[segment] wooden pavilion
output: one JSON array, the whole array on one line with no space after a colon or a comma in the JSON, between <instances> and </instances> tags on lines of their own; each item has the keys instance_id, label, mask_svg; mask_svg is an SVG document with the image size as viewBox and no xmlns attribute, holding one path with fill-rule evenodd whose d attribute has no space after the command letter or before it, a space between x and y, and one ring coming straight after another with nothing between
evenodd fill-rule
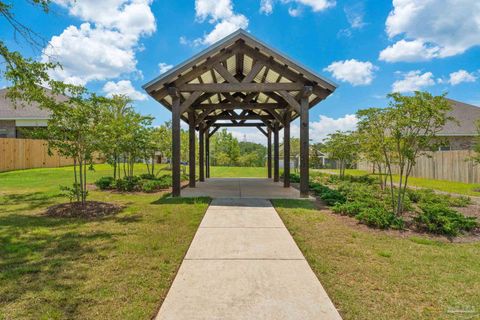
<instances>
[{"instance_id":1,"label":"wooden pavilion","mask_svg":"<svg viewBox=\"0 0 480 320\"><path fill-rule=\"evenodd\" d=\"M240 29L183 63L156 78L143 86L147 93L172 112L172 171L173 196L180 196L180 120L184 120L189 126L189 187L196 187L195 131L199 131L199 180L204 181L210 177L209 138L221 127L255 127L267 138L268 154L267 158L268 178L272 178L272 135L273 137L273 180L279 182L279 131L283 128L284 140L284 158L290 159L290 123L300 116L300 193L302 197L308 197L309 187L309 109L327 97L336 89L336 85L288 58L253 37L245 31ZM286 164L284 168L284 186L289 187L290 165Z\"/></svg>"}]
</instances>

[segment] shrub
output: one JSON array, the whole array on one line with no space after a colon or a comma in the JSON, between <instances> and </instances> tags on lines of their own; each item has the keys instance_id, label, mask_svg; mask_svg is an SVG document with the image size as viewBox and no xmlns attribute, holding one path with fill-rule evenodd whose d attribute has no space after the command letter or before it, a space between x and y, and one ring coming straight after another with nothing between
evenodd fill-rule
<instances>
[{"instance_id":1,"label":"shrub","mask_svg":"<svg viewBox=\"0 0 480 320\"><path fill-rule=\"evenodd\" d=\"M453 207L465 207L471 204L472 202L471 198L465 196L461 196L459 197L449 197L449 205Z\"/></svg>"},{"instance_id":2,"label":"shrub","mask_svg":"<svg viewBox=\"0 0 480 320\"><path fill-rule=\"evenodd\" d=\"M347 202L342 204L340 203L335 204L332 208L333 212L345 215L352 216L352 217L357 215L363 210L369 207L364 203L358 202Z\"/></svg>"},{"instance_id":3,"label":"shrub","mask_svg":"<svg viewBox=\"0 0 480 320\"><path fill-rule=\"evenodd\" d=\"M397 229L404 229L404 221L400 218L396 217L394 213L383 208L378 207L376 208L368 208L361 211L356 217L360 222L369 226L382 229L392 228Z\"/></svg>"},{"instance_id":4,"label":"shrub","mask_svg":"<svg viewBox=\"0 0 480 320\"><path fill-rule=\"evenodd\" d=\"M104 176L106 177L102 177L96 181L95 180L95 185L101 190L105 190L114 188L114 182L115 182L114 178L109 176Z\"/></svg>"},{"instance_id":5,"label":"shrub","mask_svg":"<svg viewBox=\"0 0 480 320\"><path fill-rule=\"evenodd\" d=\"M132 176L134 177L125 177L116 181L115 185L117 189L117 190L122 191L129 191L127 192L134 191L138 191L140 188L140 178L136 176Z\"/></svg>"},{"instance_id":6,"label":"shrub","mask_svg":"<svg viewBox=\"0 0 480 320\"><path fill-rule=\"evenodd\" d=\"M152 180L156 179L155 175L154 174L150 174L149 173L145 174L141 174L140 176L140 179L145 180Z\"/></svg>"},{"instance_id":7,"label":"shrub","mask_svg":"<svg viewBox=\"0 0 480 320\"><path fill-rule=\"evenodd\" d=\"M465 207L471 204L471 198L463 196L458 197L454 197L446 194L440 194L430 189L421 189L417 190L407 189L408 198L413 202L418 203L429 204L427 203L436 204L440 203L445 206L458 207Z\"/></svg>"},{"instance_id":8,"label":"shrub","mask_svg":"<svg viewBox=\"0 0 480 320\"><path fill-rule=\"evenodd\" d=\"M359 176L348 176L348 181L361 183L368 184L373 184L377 182L377 180L376 178L369 175L363 175Z\"/></svg>"},{"instance_id":9,"label":"shrub","mask_svg":"<svg viewBox=\"0 0 480 320\"><path fill-rule=\"evenodd\" d=\"M329 187L316 183L312 183L311 187L315 194L319 196L327 205L332 206L338 203L342 203L346 202L346 199L339 191L331 189Z\"/></svg>"},{"instance_id":10,"label":"shrub","mask_svg":"<svg viewBox=\"0 0 480 320\"><path fill-rule=\"evenodd\" d=\"M299 174L290 174L290 181L293 183L298 183L300 182L300 178Z\"/></svg>"},{"instance_id":11,"label":"shrub","mask_svg":"<svg viewBox=\"0 0 480 320\"><path fill-rule=\"evenodd\" d=\"M161 186L162 186L162 182L158 180L143 180L141 184L141 191L146 192L148 193L158 191L156 190L162 189Z\"/></svg>"},{"instance_id":12,"label":"shrub","mask_svg":"<svg viewBox=\"0 0 480 320\"><path fill-rule=\"evenodd\" d=\"M407 189L406 192L406 194L410 200L414 203L418 203L421 199L422 198L420 192L417 190L411 189Z\"/></svg>"},{"instance_id":13,"label":"shrub","mask_svg":"<svg viewBox=\"0 0 480 320\"><path fill-rule=\"evenodd\" d=\"M172 180L171 176L167 175L161 177L157 179L156 178L158 188L161 189L166 189L172 186Z\"/></svg>"},{"instance_id":14,"label":"shrub","mask_svg":"<svg viewBox=\"0 0 480 320\"><path fill-rule=\"evenodd\" d=\"M454 210L449 208L441 203L430 204L421 204L421 211L414 219L420 228L427 230L429 232L451 236L457 236L460 232L472 230L479 225L474 217L466 217Z\"/></svg>"}]
</instances>

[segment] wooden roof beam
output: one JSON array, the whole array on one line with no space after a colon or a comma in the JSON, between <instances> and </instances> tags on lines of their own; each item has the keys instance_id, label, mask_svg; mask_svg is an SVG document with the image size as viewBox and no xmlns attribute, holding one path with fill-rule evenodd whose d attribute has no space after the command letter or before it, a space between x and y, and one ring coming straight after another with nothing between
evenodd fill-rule
<instances>
[{"instance_id":1,"label":"wooden roof beam","mask_svg":"<svg viewBox=\"0 0 480 320\"><path fill-rule=\"evenodd\" d=\"M305 85L302 83L291 82L293 83L226 83L204 84L185 84L180 86L178 90L185 92L192 92L197 91L217 93L230 92L264 92L287 91L298 91L303 89Z\"/></svg>"}]
</instances>

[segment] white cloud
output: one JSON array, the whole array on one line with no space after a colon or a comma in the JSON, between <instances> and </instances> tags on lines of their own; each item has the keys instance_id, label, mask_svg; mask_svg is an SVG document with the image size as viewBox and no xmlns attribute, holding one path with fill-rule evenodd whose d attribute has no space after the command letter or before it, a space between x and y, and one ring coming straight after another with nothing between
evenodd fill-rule
<instances>
[{"instance_id":1,"label":"white cloud","mask_svg":"<svg viewBox=\"0 0 480 320\"><path fill-rule=\"evenodd\" d=\"M133 100L146 100L148 96L136 90L133 86L130 80L121 80L116 83L112 81L107 82L103 87L103 91L106 93L107 97L111 97L114 95L123 95L127 96Z\"/></svg>"},{"instance_id":2,"label":"white cloud","mask_svg":"<svg viewBox=\"0 0 480 320\"><path fill-rule=\"evenodd\" d=\"M273 12L274 4L275 2L279 2L282 4L290 4L289 10L289 14L292 16L299 16L302 11L302 7L309 7L312 11L317 12L323 11L336 5L336 0L260 0L260 12L268 15ZM291 5L293 3L299 7L294 7Z\"/></svg>"},{"instance_id":3,"label":"white cloud","mask_svg":"<svg viewBox=\"0 0 480 320\"><path fill-rule=\"evenodd\" d=\"M267 143L267 138L256 128L242 128L238 127L240 128L228 128L228 130L234 137L240 141L245 141L257 143L264 145L268 144Z\"/></svg>"},{"instance_id":4,"label":"white cloud","mask_svg":"<svg viewBox=\"0 0 480 320\"><path fill-rule=\"evenodd\" d=\"M480 1L476 0L393 0L393 9L386 20L386 32L391 39L399 35L404 38L383 51L383 60L391 62L396 61L414 61L448 57L463 53L469 48L480 45ZM406 50L407 45L416 50L414 55Z\"/></svg>"},{"instance_id":5,"label":"white cloud","mask_svg":"<svg viewBox=\"0 0 480 320\"><path fill-rule=\"evenodd\" d=\"M162 74L168 71L173 68L173 65L172 65L165 63L161 62L161 64L160 62L158 66L159 68L160 74Z\"/></svg>"},{"instance_id":6,"label":"white cloud","mask_svg":"<svg viewBox=\"0 0 480 320\"><path fill-rule=\"evenodd\" d=\"M434 58L439 56L440 47L429 47L424 43L420 40L407 41L402 39L391 46L386 48L380 52L379 60L382 60L388 62L396 62L401 61L405 62L424 61Z\"/></svg>"},{"instance_id":7,"label":"white cloud","mask_svg":"<svg viewBox=\"0 0 480 320\"><path fill-rule=\"evenodd\" d=\"M66 0L56 0L54 1L68 9L70 15L77 17L85 22L78 27L72 25L66 28L60 35L52 37L48 45L43 51L42 60L59 62L63 68L55 70L51 75L56 78L71 83L83 85L93 80L102 80L114 78L126 73L136 72L136 66L135 51L142 49L138 42L140 37L149 35L156 30L155 19L150 8L151 0L110 0L104 1L84 0L80 1Z\"/></svg>"},{"instance_id":8,"label":"white cloud","mask_svg":"<svg viewBox=\"0 0 480 320\"><path fill-rule=\"evenodd\" d=\"M331 118L327 116L321 115L319 121L310 122L310 136L314 142L320 142L328 136L328 134L333 133L337 131L344 131L355 130L358 120L354 114L348 114L343 117L339 118Z\"/></svg>"},{"instance_id":9,"label":"white cloud","mask_svg":"<svg viewBox=\"0 0 480 320\"><path fill-rule=\"evenodd\" d=\"M333 133L337 131L344 131L355 130L358 120L354 114L346 114L345 116L338 118L332 118L324 115L320 115L318 121L311 121L309 125L309 135L313 142L320 142L328 136L328 134ZM299 127L297 121L291 125L291 137L299 137Z\"/></svg>"},{"instance_id":10,"label":"white cloud","mask_svg":"<svg viewBox=\"0 0 480 320\"><path fill-rule=\"evenodd\" d=\"M452 85L457 85L464 82L475 82L477 78L477 77L470 73L465 70L458 70L458 71L451 73L450 73L448 82Z\"/></svg>"},{"instance_id":11,"label":"white cloud","mask_svg":"<svg viewBox=\"0 0 480 320\"><path fill-rule=\"evenodd\" d=\"M359 2L352 6L346 6L344 9L346 16L351 28L354 29L362 29L366 24L364 21L364 10L363 3Z\"/></svg>"},{"instance_id":12,"label":"white cloud","mask_svg":"<svg viewBox=\"0 0 480 320\"><path fill-rule=\"evenodd\" d=\"M302 12L301 8L297 7L298 8L290 7L288 10L289 15L293 17L297 17L301 15L302 13Z\"/></svg>"},{"instance_id":13,"label":"white cloud","mask_svg":"<svg viewBox=\"0 0 480 320\"><path fill-rule=\"evenodd\" d=\"M132 42L119 32L101 28L92 28L89 23L83 23L79 28L72 26L67 27L59 36L52 37L49 44L43 51L43 61L50 60L61 62L62 68L58 68L51 74L55 78L70 83L83 85L92 80L100 80L117 77L124 73L135 72L136 61Z\"/></svg>"},{"instance_id":14,"label":"white cloud","mask_svg":"<svg viewBox=\"0 0 480 320\"><path fill-rule=\"evenodd\" d=\"M123 34L128 34L137 37L143 34L148 35L155 31L155 18L150 8L151 0L80 0L55 0L53 1L67 8L70 14L83 20L94 23L99 26L110 29L115 29L119 31Z\"/></svg>"},{"instance_id":15,"label":"white cloud","mask_svg":"<svg viewBox=\"0 0 480 320\"><path fill-rule=\"evenodd\" d=\"M213 30L202 37L196 39L192 42L190 42L184 37L180 37L180 42L184 44L188 43L192 43L195 45L207 45L212 44L239 29L245 29L248 27L249 21L243 14L236 14L233 10L233 5L231 0L196 0L195 3L196 18L198 22L204 22L208 20L209 23L215 25Z\"/></svg>"},{"instance_id":16,"label":"white cloud","mask_svg":"<svg viewBox=\"0 0 480 320\"><path fill-rule=\"evenodd\" d=\"M364 17L365 13L364 6L362 2L357 2L356 4L344 7L344 11L350 27L342 29L336 34L339 36L351 37L353 30L359 30L363 28L366 24L364 21Z\"/></svg>"},{"instance_id":17,"label":"white cloud","mask_svg":"<svg viewBox=\"0 0 480 320\"><path fill-rule=\"evenodd\" d=\"M267 15L271 14L273 12L273 8L274 2L273 0L261 0L260 5L260 12L263 13Z\"/></svg>"},{"instance_id":18,"label":"white cloud","mask_svg":"<svg viewBox=\"0 0 480 320\"><path fill-rule=\"evenodd\" d=\"M344 131L355 130L358 120L354 114L348 114L339 118L332 118L324 115L320 115L318 121L311 121L310 123L309 132L310 138L314 142L320 142L328 136L328 134L333 133L339 130ZM228 128L228 131L232 133L232 135L240 141L246 141L258 143L266 145L267 141L265 136L255 128ZM299 131L298 119L291 123L291 137L299 138ZM283 134L281 130L280 135L280 140L283 141Z\"/></svg>"},{"instance_id":19,"label":"white cloud","mask_svg":"<svg viewBox=\"0 0 480 320\"><path fill-rule=\"evenodd\" d=\"M360 85L367 85L371 83L374 77L374 73L378 68L370 62L366 62L358 61L354 59L342 61L337 61L332 63L326 68L324 70L332 73L335 78L342 81L348 82L355 86Z\"/></svg>"},{"instance_id":20,"label":"white cloud","mask_svg":"<svg viewBox=\"0 0 480 320\"><path fill-rule=\"evenodd\" d=\"M428 86L432 86L436 83L433 78L433 74L430 72L426 72L422 74L420 70L411 71L403 74L403 79L395 81L392 86L392 92L396 92L405 93L416 91Z\"/></svg>"}]
</instances>

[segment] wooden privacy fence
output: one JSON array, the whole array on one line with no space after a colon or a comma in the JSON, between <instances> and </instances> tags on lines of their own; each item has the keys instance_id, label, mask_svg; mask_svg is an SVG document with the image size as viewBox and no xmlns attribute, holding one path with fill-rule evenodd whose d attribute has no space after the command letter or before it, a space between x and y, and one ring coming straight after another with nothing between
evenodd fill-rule
<instances>
[{"instance_id":1,"label":"wooden privacy fence","mask_svg":"<svg viewBox=\"0 0 480 320\"><path fill-rule=\"evenodd\" d=\"M441 151L430 153L431 157L425 156L419 157L415 166L412 171L412 176L432 179L454 181L468 183L480 183L480 165L475 165L473 161L469 159L475 154L469 150L456 150L454 151ZM358 169L372 172L373 170L372 164L363 161L358 163ZM394 173L398 173L398 168L393 168Z\"/></svg>"},{"instance_id":2,"label":"wooden privacy fence","mask_svg":"<svg viewBox=\"0 0 480 320\"><path fill-rule=\"evenodd\" d=\"M66 158L62 157L55 153L52 156L48 155L48 150L46 141L42 140L6 138L0 138L0 172L23 169L36 168L46 168L73 165L73 159Z\"/></svg>"}]
</instances>

